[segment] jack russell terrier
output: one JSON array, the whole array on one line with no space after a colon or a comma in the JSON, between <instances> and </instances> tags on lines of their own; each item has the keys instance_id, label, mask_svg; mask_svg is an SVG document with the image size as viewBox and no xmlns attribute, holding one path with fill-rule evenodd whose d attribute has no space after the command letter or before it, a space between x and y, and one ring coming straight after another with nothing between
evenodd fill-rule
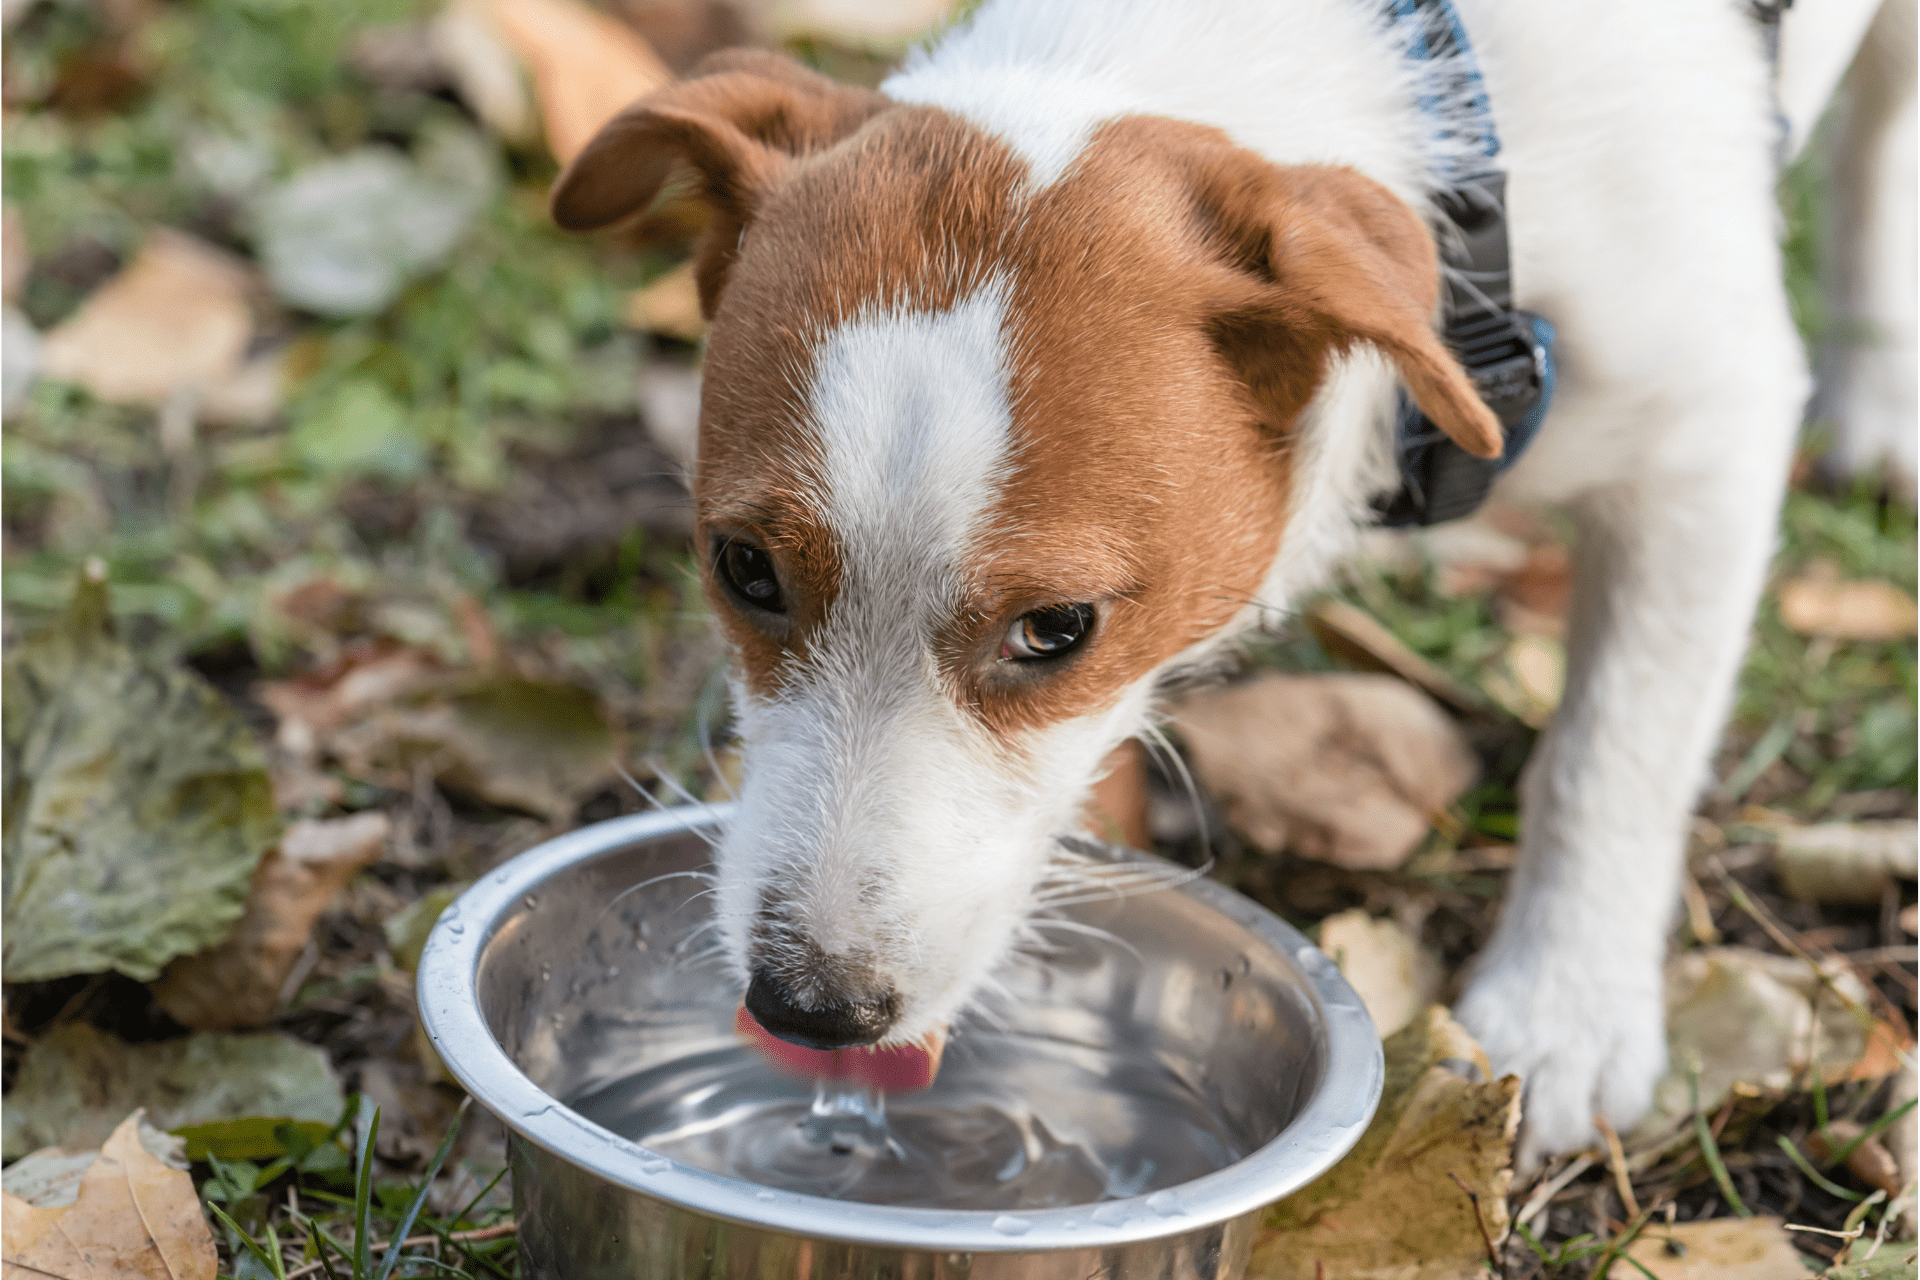
<instances>
[{"instance_id":1,"label":"jack russell terrier","mask_svg":"<svg viewBox=\"0 0 1920 1280\"><path fill-rule=\"evenodd\" d=\"M1567 692L1523 777L1524 837L1502 916L1456 1010L1499 1068L1525 1077L1525 1158L1586 1146L1598 1113L1623 1129L1643 1114L1665 1062L1661 971L1689 816L1734 685L1810 380L1783 290L1773 189L1781 118L1762 29L1738 0L1456 1L1462 48L1434 52L1431 7L1404 0L990 0L873 92L837 85L769 52L726 52L612 120L559 178L552 208L563 227L601 228L644 209L680 163L691 166L714 218L696 264L709 333L695 490L707 595L731 646L746 781L717 855L719 926L754 1020L783 1039L824 1051L874 1044L928 1059L1032 928L1102 761L1152 717L1156 687L1324 582L1401 479L1394 441L1405 404L1465 461L1498 457L1512 437L1438 330L1450 221L1443 208L1485 113L1497 118L1516 302L1557 328L1553 412L1497 489L1504 502L1565 509L1578 524ZM1831 0L1820 34L1863 29L1872 8Z\"/></svg>"}]
</instances>

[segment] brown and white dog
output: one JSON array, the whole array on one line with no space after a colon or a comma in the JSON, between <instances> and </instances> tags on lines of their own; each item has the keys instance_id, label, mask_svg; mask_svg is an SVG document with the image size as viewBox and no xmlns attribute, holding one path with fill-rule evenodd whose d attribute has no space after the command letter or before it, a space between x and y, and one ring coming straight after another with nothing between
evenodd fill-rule
<instances>
[{"instance_id":1,"label":"brown and white dog","mask_svg":"<svg viewBox=\"0 0 1920 1280\"><path fill-rule=\"evenodd\" d=\"M1430 216L1446 161L1397 25L1371 0L991 0L875 92L842 87L769 53L726 53L612 121L559 179L554 216L571 229L607 226L647 206L679 161L695 170L715 218L696 267L709 336L695 495L709 599L736 653L734 692L747 780L718 855L718 909L727 952L762 1024L813 1046L937 1043L1027 939L1103 759L1150 720L1156 685L1324 580L1368 522L1370 498L1393 487L1392 418L1399 386L1457 443L1483 457L1501 450L1501 430L1434 331L1439 280ZM1524 845L1500 925L1457 1010L1501 1068L1526 1076L1529 1154L1585 1145L1596 1112L1625 1127L1643 1112L1665 1059L1659 977L1686 821L1726 706L1761 580L1808 377L1782 291L1772 191L1776 125L1760 38L1735 0L1460 1L1504 141L1518 303L1559 326L1560 391L1539 441L1500 484L1503 500L1565 508L1580 526L1566 699L1524 777Z\"/></svg>"}]
</instances>

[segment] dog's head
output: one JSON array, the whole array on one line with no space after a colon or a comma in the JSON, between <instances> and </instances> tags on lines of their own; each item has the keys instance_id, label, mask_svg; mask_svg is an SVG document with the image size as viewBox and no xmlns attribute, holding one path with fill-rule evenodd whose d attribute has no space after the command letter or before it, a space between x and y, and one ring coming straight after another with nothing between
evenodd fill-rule
<instances>
[{"instance_id":1,"label":"dog's head","mask_svg":"<svg viewBox=\"0 0 1920 1280\"><path fill-rule=\"evenodd\" d=\"M691 164L715 219L696 268L710 322L695 498L708 598L734 648L747 781L718 861L721 928L755 1011L773 1031L816 1046L917 1040L960 1012L1023 935L1057 835L1070 829L1103 757L1139 727L1156 675L1225 632L1258 591L1288 524L1292 433L1332 358L1357 342L1386 354L1429 417L1476 454L1498 453L1499 427L1430 328L1438 277L1429 233L1402 201L1350 169L1272 166L1211 128L1132 116L1099 127L1059 178L1042 185L1006 143L953 114L835 85L770 54L728 54L612 121L559 179L553 206L562 225L589 229L627 217L651 201L677 160Z\"/></svg>"}]
</instances>

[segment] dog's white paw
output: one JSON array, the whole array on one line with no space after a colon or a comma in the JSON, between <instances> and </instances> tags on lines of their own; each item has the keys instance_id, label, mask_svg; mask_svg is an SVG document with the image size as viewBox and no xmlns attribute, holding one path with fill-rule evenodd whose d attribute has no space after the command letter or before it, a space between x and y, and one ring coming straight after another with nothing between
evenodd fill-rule
<instances>
[{"instance_id":1,"label":"dog's white paw","mask_svg":"<svg viewBox=\"0 0 1920 1280\"><path fill-rule=\"evenodd\" d=\"M1658 965L1626 965L1618 955L1600 957L1551 951L1486 958L1456 1006L1455 1016L1482 1043L1496 1074L1517 1073L1524 1082L1523 1120L1516 1165L1523 1171L1537 1167L1544 1158L1589 1147L1598 1141L1593 1116L1602 1115L1616 1130L1625 1131L1645 1114L1666 1065L1663 998Z\"/></svg>"}]
</instances>

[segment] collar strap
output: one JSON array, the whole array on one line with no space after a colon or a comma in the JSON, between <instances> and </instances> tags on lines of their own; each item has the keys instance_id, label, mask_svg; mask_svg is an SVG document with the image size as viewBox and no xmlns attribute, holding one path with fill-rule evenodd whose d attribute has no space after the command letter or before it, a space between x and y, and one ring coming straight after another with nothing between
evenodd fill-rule
<instances>
[{"instance_id":1,"label":"collar strap","mask_svg":"<svg viewBox=\"0 0 1920 1280\"><path fill-rule=\"evenodd\" d=\"M1448 184L1433 200L1444 225L1436 228L1445 294L1444 339L1504 428L1506 449L1498 459L1479 459L1454 444L1421 413L1402 388L1394 441L1401 486L1375 504L1379 523L1392 527L1429 525L1468 516L1482 504L1495 479L1532 443L1553 393L1552 326L1543 318L1514 308L1505 205L1505 175L1495 163L1500 147L1484 87L1463 27L1449 0L1389 0L1393 21L1409 26L1408 57L1421 64L1420 108L1432 121L1443 155L1468 157L1446 164Z\"/></svg>"}]
</instances>

